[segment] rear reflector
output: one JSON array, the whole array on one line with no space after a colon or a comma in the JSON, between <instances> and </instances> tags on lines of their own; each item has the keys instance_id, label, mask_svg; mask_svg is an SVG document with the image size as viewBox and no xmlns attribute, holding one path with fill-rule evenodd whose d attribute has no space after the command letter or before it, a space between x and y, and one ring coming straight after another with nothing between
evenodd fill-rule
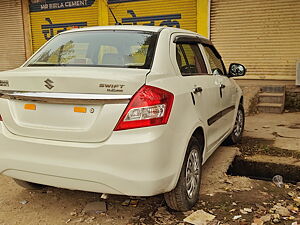
<instances>
[{"instance_id":1,"label":"rear reflector","mask_svg":"<svg viewBox=\"0 0 300 225\"><path fill-rule=\"evenodd\" d=\"M74 107L74 112L82 113L86 113L87 112L87 108L85 107Z\"/></svg>"},{"instance_id":2,"label":"rear reflector","mask_svg":"<svg viewBox=\"0 0 300 225\"><path fill-rule=\"evenodd\" d=\"M25 104L24 107L25 110L36 110L36 105L34 104Z\"/></svg>"},{"instance_id":3,"label":"rear reflector","mask_svg":"<svg viewBox=\"0 0 300 225\"><path fill-rule=\"evenodd\" d=\"M166 124L168 121L170 114L174 98L174 95L171 93L162 89L146 85L139 89L132 98L122 115L114 130L116 131L121 130L159 125Z\"/></svg>"}]
</instances>

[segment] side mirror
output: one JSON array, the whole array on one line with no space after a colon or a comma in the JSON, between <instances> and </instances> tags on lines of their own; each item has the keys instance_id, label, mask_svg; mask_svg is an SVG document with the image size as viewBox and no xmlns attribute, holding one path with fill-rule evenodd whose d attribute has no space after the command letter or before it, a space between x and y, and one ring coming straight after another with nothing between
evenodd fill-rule
<instances>
[{"instance_id":1,"label":"side mirror","mask_svg":"<svg viewBox=\"0 0 300 225\"><path fill-rule=\"evenodd\" d=\"M229 77L244 76L246 73L246 68L241 64L235 63L231 63L229 67L228 77L229 75Z\"/></svg>"}]
</instances>

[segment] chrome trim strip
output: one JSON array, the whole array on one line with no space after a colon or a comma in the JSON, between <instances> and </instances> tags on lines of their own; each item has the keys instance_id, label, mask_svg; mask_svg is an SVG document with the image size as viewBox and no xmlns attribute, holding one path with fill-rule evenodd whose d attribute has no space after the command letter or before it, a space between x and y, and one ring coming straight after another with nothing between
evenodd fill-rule
<instances>
[{"instance_id":1,"label":"chrome trim strip","mask_svg":"<svg viewBox=\"0 0 300 225\"><path fill-rule=\"evenodd\" d=\"M114 95L94 94L85 94L65 93L57 93L39 92L2 92L1 94L9 96L22 97L44 98L64 99L68 99L85 100L130 100L132 96L133 95Z\"/></svg>"},{"instance_id":2,"label":"chrome trim strip","mask_svg":"<svg viewBox=\"0 0 300 225\"><path fill-rule=\"evenodd\" d=\"M14 100L29 101L42 103L57 104L79 104L83 105L92 104L128 104L132 96L133 95L114 95L92 94L83 94L63 93L59 93L37 92L24 92L8 91L0 92L0 98Z\"/></svg>"}]
</instances>

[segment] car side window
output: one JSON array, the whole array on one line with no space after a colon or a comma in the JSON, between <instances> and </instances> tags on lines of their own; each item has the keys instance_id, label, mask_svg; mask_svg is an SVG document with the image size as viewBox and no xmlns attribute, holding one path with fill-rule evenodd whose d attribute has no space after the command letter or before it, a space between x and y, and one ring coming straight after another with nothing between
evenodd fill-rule
<instances>
[{"instance_id":1,"label":"car side window","mask_svg":"<svg viewBox=\"0 0 300 225\"><path fill-rule=\"evenodd\" d=\"M225 70L224 65L221 58L215 53L212 47L208 45L204 45L205 52L209 62L210 66L211 66L212 74L217 75L224 75L226 74Z\"/></svg>"},{"instance_id":2,"label":"car side window","mask_svg":"<svg viewBox=\"0 0 300 225\"><path fill-rule=\"evenodd\" d=\"M195 75L207 74L207 71L205 63L200 51L200 50L197 44L177 44L176 47L176 57L177 63L182 75L184 76Z\"/></svg>"}]
</instances>

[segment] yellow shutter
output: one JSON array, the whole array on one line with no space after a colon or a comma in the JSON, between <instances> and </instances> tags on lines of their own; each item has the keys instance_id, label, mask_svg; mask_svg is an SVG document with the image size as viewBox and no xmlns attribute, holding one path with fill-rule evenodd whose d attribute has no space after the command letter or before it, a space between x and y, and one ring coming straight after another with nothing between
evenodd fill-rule
<instances>
[{"instance_id":1,"label":"yellow shutter","mask_svg":"<svg viewBox=\"0 0 300 225\"><path fill-rule=\"evenodd\" d=\"M109 0L109 6L114 13L119 22L126 24L132 24L137 21L137 25L149 24L157 26L162 25L167 25L175 27L178 27L196 32L197 28L197 13L196 0L167 0L169 1L161 0ZM110 12L109 15L109 24L114 26L115 22Z\"/></svg>"},{"instance_id":2,"label":"yellow shutter","mask_svg":"<svg viewBox=\"0 0 300 225\"><path fill-rule=\"evenodd\" d=\"M24 63L25 59L25 54L24 35L22 14L21 1L19 0L1 0L0 15L1 26L0 33L0 71L11 69L19 66Z\"/></svg>"},{"instance_id":3,"label":"yellow shutter","mask_svg":"<svg viewBox=\"0 0 300 225\"><path fill-rule=\"evenodd\" d=\"M213 42L222 55L227 65L231 62L238 62L244 64L248 70L246 78L255 79L276 79L295 80L296 66L296 60L300 58L300 0L242 0L211 0L211 38Z\"/></svg>"},{"instance_id":4,"label":"yellow shutter","mask_svg":"<svg viewBox=\"0 0 300 225\"><path fill-rule=\"evenodd\" d=\"M96 26L98 25L98 0L73 1L69 1L57 0L56 1L50 0L45 1L41 3L31 3L30 6L31 29L32 33L33 51L35 51L41 46L52 36L65 29L64 27L68 25L67 30L71 29L75 27ZM45 10L45 8L51 8L56 7L56 9L49 10ZM69 7L71 3L75 6Z\"/></svg>"}]
</instances>

